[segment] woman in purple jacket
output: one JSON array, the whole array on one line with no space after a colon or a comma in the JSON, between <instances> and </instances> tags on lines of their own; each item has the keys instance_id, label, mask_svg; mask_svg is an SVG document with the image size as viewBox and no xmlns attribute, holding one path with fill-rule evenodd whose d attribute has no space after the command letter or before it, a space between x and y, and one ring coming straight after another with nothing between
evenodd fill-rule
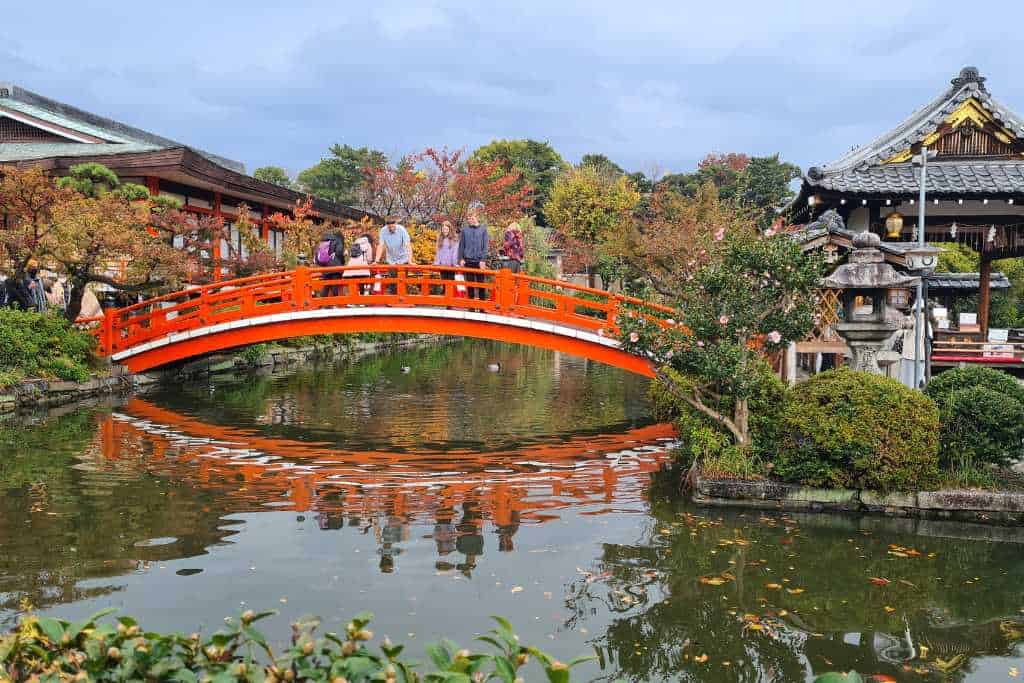
<instances>
[{"instance_id":1,"label":"woman in purple jacket","mask_svg":"<svg viewBox=\"0 0 1024 683\"><path fill-rule=\"evenodd\" d=\"M438 235L434 265L450 267L458 267L458 257L459 241L458 236L454 231L450 221L446 220L441 223ZM442 271L441 278L445 280L455 280L455 273L452 271Z\"/></svg>"}]
</instances>

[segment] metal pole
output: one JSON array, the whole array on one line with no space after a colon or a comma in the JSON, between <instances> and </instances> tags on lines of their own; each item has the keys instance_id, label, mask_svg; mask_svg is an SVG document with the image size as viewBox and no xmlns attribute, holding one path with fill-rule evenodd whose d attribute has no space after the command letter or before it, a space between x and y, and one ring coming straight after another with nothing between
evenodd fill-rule
<instances>
[{"instance_id":1,"label":"metal pole","mask_svg":"<svg viewBox=\"0 0 1024 683\"><path fill-rule=\"evenodd\" d=\"M924 329L923 274L916 287L915 316L914 383L915 388L921 388L922 382L922 360L921 356L922 350ZM921 168L919 198L918 225L918 246L923 248L925 244L926 225L925 221L926 201L926 182L928 150L926 146L922 144L921 151Z\"/></svg>"}]
</instances>

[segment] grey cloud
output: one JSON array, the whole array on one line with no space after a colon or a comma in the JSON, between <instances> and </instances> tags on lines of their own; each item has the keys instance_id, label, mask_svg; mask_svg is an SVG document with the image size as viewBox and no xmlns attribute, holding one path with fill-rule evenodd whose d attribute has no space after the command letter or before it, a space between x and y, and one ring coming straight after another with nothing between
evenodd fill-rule
<instances>
[{"instance_id":1,"label":"grey cloud","mask_svg":"<svg viewBox=\"0 0 1024 683\"><path fill-rule=\"evenodd\" d=\"M174 11L136 9L111 17L83 10L43 22L26 11L14 10L0 29L0 80L12 79L45 94L246 162L251 167L274 162L296 171L315 162L333 142L373 146L395 154L431 146L473 147L500 136L546 138L569 159L600 151L627 167L689 168L709 150L776 153L803 166L827 161L891 126L941 91L963 63L978 63L998 98L1024 112L1024 92L1015 77L1024 65L1011 30L1023 12L1015 2L995 1L987 10L1007 20L974 35L958 28L958 18L939 14L932 3L861 2L832 7L816 2L794 2L770 8L754 2L698 9L674 3L550 3L532 0L507 5L451 0L428 6L413 2L344 3L203 2L182 0ZM82 36L104 36L116 20L118 38L81 50ZM175 23L200 11L205 19L200 25Z\"/></svg>"}]
</instances>

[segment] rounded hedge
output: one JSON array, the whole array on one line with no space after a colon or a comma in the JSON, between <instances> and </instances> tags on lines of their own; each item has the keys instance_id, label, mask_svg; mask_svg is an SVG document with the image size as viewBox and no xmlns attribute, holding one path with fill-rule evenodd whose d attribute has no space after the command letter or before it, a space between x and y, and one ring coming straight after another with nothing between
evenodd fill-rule
<instances>
[{"instance_id":1,"label":"rounded hedge","mask_svg":"<svg viewBox=\"0 0 1024 683\"><path fill-rule=\"evenodd\" d=\"M934 400L940 407L947 402L954 392L972 387L981 386L1003 395L1011 397L1024 404L1024 386L1016 378L1002 371L982 366L967 366L960 368L950 369L934 376L925 387L925 394Z\"/></svg>"},{"instance_id":2,"label":"rounded hedge","mask_svg":"<svg viewBox=\"0 0 1024 683\"><path fill-rule=\"evenodd\" d=\"M793 388L782 416L782 449L775 464L775 474L784 480L818 486L861 488L880 490L918 490L932 488L938 484L939 413L936 404L924 394L910 389L893 379L843 368L819 374Z\"/></svg>"},{"instance_id":3,"label":"rounded hedge","mask_svg":"<svg viewBox=\"0 0 1024 683\"><path fill-rule=\"evenodd\" d=\"M941 423L941 459L944 466L983 465L987 464L1008 465L1024 456L1024 387L1013 377L998 370L982 367L964 367L945 372L935 377L926 388L926 393L936 401L939 407Z\"/></svg>"}]
</instances>

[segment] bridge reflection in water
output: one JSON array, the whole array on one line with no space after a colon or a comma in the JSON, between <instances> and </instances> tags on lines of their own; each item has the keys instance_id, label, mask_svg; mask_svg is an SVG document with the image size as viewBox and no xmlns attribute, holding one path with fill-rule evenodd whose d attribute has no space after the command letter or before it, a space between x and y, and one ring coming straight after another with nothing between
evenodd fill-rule
<instances>
[{"instance_id":1,"label":"bridge reflection in water","mask_svg":"<svg viewBox=\"0 0 1024 683\"><path fill-rule=\"evenodd\" d=\"M382 571L391 571L397 549L394 544L408 539L408 524L433 520L438 554L442 559L456 549L466 557L457 567L469 572L484 546L482 535L489 521L498 537L498 550L511 552L519 525L558 519L560 510L572 506L588 506L587 515L626 510L615 502L639 500L649 474L663 466L674 434L670 425L658 424L607 435L576 437L560 442L529 445L514 450L480 453L469 450L393 452L344 450L331 445L262 436L245 429L210 424L136 398L103 420L99 451L106 462L135 457L148 472L218 494L223 514L277 509L313 514L322 530L351 526L374 530L380 544Z\"/></svg>"}]
</instances>

